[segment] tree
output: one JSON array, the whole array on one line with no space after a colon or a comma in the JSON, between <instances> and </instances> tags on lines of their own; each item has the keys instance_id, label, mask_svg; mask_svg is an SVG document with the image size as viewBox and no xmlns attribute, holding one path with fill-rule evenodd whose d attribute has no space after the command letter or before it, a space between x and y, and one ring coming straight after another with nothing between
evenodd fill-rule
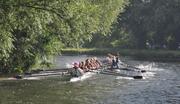
<instances>
[{"instance_id":1,"label":"tree","mask_svg":"<svg viewBox=\"0 0 180 104\"><path fill-rule=\"evenodd\" d=\"M118 20L119 20L119 28L122 28L128 32L131 38L131 42L135 43L135 48L147 48L146 42L147 44L147 42L151 44L151 46L155 47L164 48L163 46L167 46L170 49L177 49L180 42L179 39L179 20L180 2L177 0L170 0L172 1L166 0L130 0L130 5L125 8L125 12L121 13L121 14Z\"/></svg>"},{"instance_id":2,"label":"tree","mask_svg":"<svg viewBox=\"0 0 180 104\"><path fill-rule=\"evenodd\" d=\"M125 4L124 0L97 0L99 1L93 0L52 0L48 1L42 0L20 0L16 1L12 0L0 0L0 36L1 36L0 43L0 70L8 72L16 70L19 71L24 71L29 69L33 67L33 65L43 63L49 62L49 58L53 55L58 54L61 48L69 46L78 47L85 41L90 40L93 34L98 33L105 34L109 32L111 27L111 24L115 21L117 16L121 10L121 6Z\"/></svg>"}]
</instances>

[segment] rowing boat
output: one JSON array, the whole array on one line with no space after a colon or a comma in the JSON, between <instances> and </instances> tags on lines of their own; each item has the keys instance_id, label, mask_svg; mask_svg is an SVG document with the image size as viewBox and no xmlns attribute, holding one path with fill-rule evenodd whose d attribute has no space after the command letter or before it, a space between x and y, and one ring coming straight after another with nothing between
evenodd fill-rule
<instances>
[{"instance_id":1,"label":"rowing boat","mask_svg":"<svg viewBox=\"0 0 180 104\"><path fill-rule=\"evenodd\" d=\"M142 71L143 70L133 67L135 68L131 67L124 67L112 69L108 68L108 66L104 67L103 69L93 70L91 72L87 72L83 74L84 75L78 77L74 77L70 78L70 82L76 82L85 80L89 78L98 73L99 74L111 75L118 76L127 77L131 77L135 79L141 79L143 78Z\"/></svg>"},{"instance_id":2,"label":"rowing boat","mask_svg":"<svg viewBox=\"0 0 180 104\"><path fill-rule=\"evenodd\" d=\"M14 77L8 79L10 80L15 79L16 79L34 80L35 78L35 80L40 79L47 77L62 76L68 76L69 78L68 82L69 81L72 82L76 82L85 80L89 78L98 73L101 74L110 75L126 77L132 77L136 79L138 78L139 79L143 78L142 74L142 70L138 68L130 66L121 66L121 68L111 69L107 68L110 66L104 66L102 67L97 70L92 70L89 72L84 73L82 76L76 77L72 77L64 71L67 71L67 69L65 70L57 69L59 70L48 70L44 71L44 70L32 73L26 73L23 75L18 75Z\"/></svg>"}]
</instances>

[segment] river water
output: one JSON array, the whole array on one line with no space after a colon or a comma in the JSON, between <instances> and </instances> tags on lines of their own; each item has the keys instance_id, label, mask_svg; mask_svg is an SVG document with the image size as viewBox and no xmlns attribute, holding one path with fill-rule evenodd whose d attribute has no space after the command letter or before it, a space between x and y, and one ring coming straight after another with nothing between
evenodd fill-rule
<instances>
[{"instance_id":1,"label":"river water","mask_svg":"<svg viewBox=\"0 0 180 104\"><path fill-rule=\"evenodd\" d=\"M131 65L143 68L148 71L145 75L144 79L137 80L129 78L98 74L86 80L80 82L72 83L67 81L63 81L61 77L57 77L47 78L39 80L4 80L0 81L0 104L180 104L180 63L166 63L143 61L139 61L126 58L122 58L123 61ZM61 56L57 57L55 62L57 68L61 68L65 67L73 62L86 59L89 56ZM98 58L103 59L103 56Z\"/></svg>"}]
</instances>

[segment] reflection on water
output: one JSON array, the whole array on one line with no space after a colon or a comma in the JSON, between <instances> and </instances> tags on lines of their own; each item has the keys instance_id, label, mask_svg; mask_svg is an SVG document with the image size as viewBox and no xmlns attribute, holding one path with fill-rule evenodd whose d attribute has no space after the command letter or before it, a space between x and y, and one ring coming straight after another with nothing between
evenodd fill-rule
<instances>
[{"instance_id":1,"label":"reflection on water","mask_svg":"<svg viewBox=\"0 0 180 104\"><path fill-rule=\"evenodd\" d=\"M180 102L180 66L175 63L153 63L151 69L145 66L151 66L152 62L129 60L125 58L122 60L132 65L140 66L144 66L149 73L154 73L153 75L147 74L147 78L140 80L133 80L129 78L125 78L107 75L98 74L91 78L87 80L80 82L74 83L70 83L66 81L62 81L62 77L57 77L49 78L41 80L28 80L0 81L0 104L179 104ZM71 63L75 61L83 60L89 56L61 56L57 58L56 64L59 69L65 67L65 63Z\"/></svg>"}]
</instances>

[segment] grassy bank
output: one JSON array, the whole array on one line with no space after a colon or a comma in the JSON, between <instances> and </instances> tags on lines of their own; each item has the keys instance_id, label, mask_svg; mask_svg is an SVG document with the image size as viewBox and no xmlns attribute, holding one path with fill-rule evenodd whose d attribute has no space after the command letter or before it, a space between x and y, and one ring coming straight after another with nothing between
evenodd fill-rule
<instances>
[{"instance_id":1,"label":"grassy bank","mask_svg":"<svg viewBox=\"0 0 180 104\"><path fill-rule=\"evenodd\" d=\"M118 53L122 56L129 56L133 58L144 60L148 60L161 61L180 61L180 51L164 50L145 50L129 49L116 49L102 48L104 49L96 48L84 48L78 49L72 48L68 48L66 49L62 49L62 54L79 54L96 55L106 55L108 53Z\"/></svg>"}]
</instances>

